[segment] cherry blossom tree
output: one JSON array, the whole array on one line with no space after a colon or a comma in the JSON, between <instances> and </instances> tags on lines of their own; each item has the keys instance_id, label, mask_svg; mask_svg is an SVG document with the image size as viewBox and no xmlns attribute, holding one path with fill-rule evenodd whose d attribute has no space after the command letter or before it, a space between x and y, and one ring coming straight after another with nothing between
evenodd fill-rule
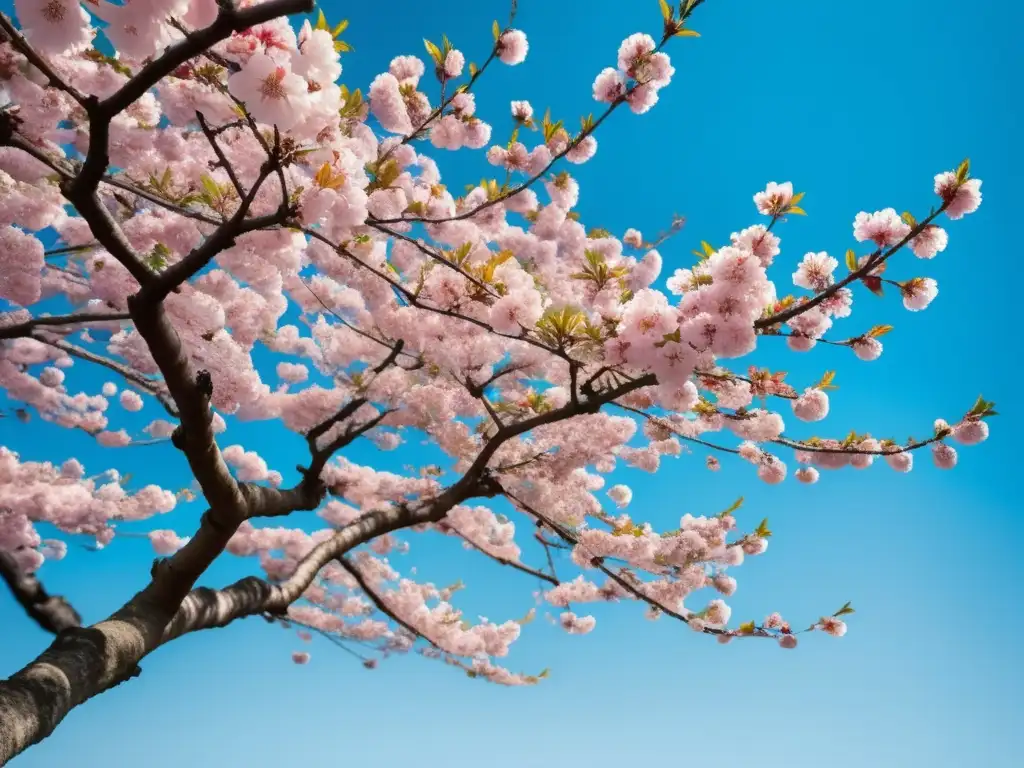
<instances>
[{"instance_id":1,"label":"cherry blossom tree","mask_svg":"<svg viewBox=\"0 0 1024 768\"><path fill-rule=\"evenodd\" d=\"M815 483L823 470L866 470L877 460L905 473L921 449L943 470L957 464L957 449L986 439L994 405L980 398L963 416L935 422L927 439L903 442L861 434L800 440L787 437L782 410L807 423L826 419L835 373L792 385L772 370L727 365L765 343L807 353L820 343L847 347L853 363L878 359L891 326L858 327L850 318L856 290L898 292L907 310L923 310L938 294L933 278L889 278L889 264L933 259L949 245L940 219L957 220L979 208L982 193L967 160L922 186L921 218L891 208L854 215L851 247L841 259L821 251L780 263L780 225L805 213L793 184L771 182L753 197L752 224L696 251L696 262L661 281L661 245L682 229L682 218L656 239L631 228L620 236L580 223L572 166L595 159L599 126L614 112L649 112L675 75L670 49L693 44L692 16L706 0L663 1L656 34L630 34L591 85L598 108L576 128L517 99L493 126L475 113L475 94L492 68L522 63L530 48L512 13L483 44L478 65L447 39L426 43L426 56L400 55L362 91L341 85L344 23L333 25L306 0L88 0L14 0L18 23L0 14L0 381L18 415L81 431L110 451L145 442L170 441L191 473L183 489L162 489L63 455L41 464L0 446L0 573L30 618L57 636L38 658L0 685L0 765L51 733L71 709L138 674L143 657L180 636L254 616L353 650L371 668L391 654L415 652L500 685L535 684L546 675L513 672L500 663L529 619L472 622L456 608L459 585L440 587L399 571L399 557L420 534L446 535L536 584L567 633L584 634L596 628L586 604L633 601L721 642L761 638L792 649L803 632L843 636L851 606L792 625L774 612L761 621L734 622L725 600L737 587L730 570L768 547L768 521L741 529L738 503L716 516L684 517L669 531L627 513L633 491L603 480L619 463L654 473L664 457L699 452L711 472L725 460L744 460L766 484L786 481L788 454L798 482ZM117 536L146 536L158 556L135 596L104 620L85 628L69 601L48 594L36 573L83 537L99 550ZM306 441L293 484L256 451L230 440L232 423L274 420ZM427 438L444 461L397 474L354 463L345 450L359 439L391 452ZM482 152L498 176L456 194L442 183L436 156L463 148ZM213 561L225 554L256 559L262 574L217 588L196 586ZM207 508L194 531L172 531L151 519L201 498ZM311 533L288 520L300 511L315 511L322 524ZM128 430L123 412L151 414L144 431ZM520 555L527 538L546 562L530 566Z\"/></svg>"}]
</instances>

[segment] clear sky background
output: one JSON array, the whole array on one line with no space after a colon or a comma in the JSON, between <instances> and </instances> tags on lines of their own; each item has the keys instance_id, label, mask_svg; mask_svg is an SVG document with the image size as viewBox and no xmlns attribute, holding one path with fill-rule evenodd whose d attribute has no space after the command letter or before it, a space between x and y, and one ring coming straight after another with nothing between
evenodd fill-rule
<instances>
[{"instance_id":1,"label":"clear sky background","mask_svg":"<svg viewBox=\"0 0 1024 768\"><path fill-rule=\"evenodd\" d=\"M509 666L531 673L550 666L553 677L539 687L511 690L469 680L455 670L415 657L392 659L372 673L323 640L313 642L309 667L292 665L296 636L253 619L177 641L143 661L143 676L77 709L51 738L14 761L16 768L93 767L380 765L523 767L639 764L859 768L1015 766L1024 716L1022 505L1015 444L1024 425L1014 393L1019 381L1018 279L1022 114L1023 14L1018 3L897 0L874 4L796 0L707 0L692 24L704 37L672 43L676 78L649 115L617 114L600 129L597 158L572 170L582 183L582 221L620 234L631 225L652 236L678 212L689 219L685 231L663 249L667 271L692 264L691 248L759 221L750 197L770 180L794 182L810 215L784 223L774 276L782 291L806 250L846 251L855 213L890 206L924 215L933 203L932 177L970 155L985 196L980 212L950 226L950 248L930 263L901 254L888 271L897 280L925 274L939 280L940 295L925 313L907 313L895 295L880 300L858 289L853 316L837 325L842 338L884 321L896 325L880 361L863 364L846 349L826 348L801 356L766 338L753 359L789 372L794 385L811 384L827 369L839 370L831 415L817 433L842 436L851 429L900 438L927 434L936 416L956 420L981 392L999 406L988 443L962 450L958 469L940 473L922 453L909 477L879 465L864 472L824 473L819 485L767 487L744 462L726 460L719 475L708 475L700 453L667 462L656 476L622 470L613 477L634 487L633 515L670 528L682 513L715 513L745 494L741 523L768 516L775 534L768 553L734 571L741 587L731 602L740 621L778 610L799 625L852 600L857 610L845 639L807 636L795 653L764 640L718 645L673 622L648 623L637 605L599 606L596 632L576 638L537 620L515 646ZM590 99L591 81L632 31L659 32L657 2L521 0L518 24L531 39L526 64L489 70L477 96L478 112L507 138L509 99L526 99L571 124L599 106ZM490 22L508 13L498 0L350 4L329 0L329 19L351 18L343 82L364 89L395 53L423 54L421 38L446 34L478 64L491 46ZM523 615L533 603L534 582L435 537L413 536L410 555L395 562L443 585L461 577L469 586L456 600L467 612L499 621ZM89 623L105 617L144 584L153 554L145 540L117 539L105 553L78 549L40 573L50 591L70 597ZM27 426L0 420L0 441L31 459L82 458L91 472L111 466L172 488L189 483L183 458L167 445L104 451L87 439L34 421ZM0 676L15 672L50 642L0 591ZM282 472L302 458L301 442L265 425L232 425L229 438L261 452ZM446 181L456 190L490 172L482 153L461 152L445 158ZM364 444L351 457L396 469L423 456L416 447L387 456ZM225 556L204 580L215 587L251 571L252 563ZM202 507L183 506L156 524L191 534ZM789 415L791 435L812 434Z\"/></svg>"}]
</instances>

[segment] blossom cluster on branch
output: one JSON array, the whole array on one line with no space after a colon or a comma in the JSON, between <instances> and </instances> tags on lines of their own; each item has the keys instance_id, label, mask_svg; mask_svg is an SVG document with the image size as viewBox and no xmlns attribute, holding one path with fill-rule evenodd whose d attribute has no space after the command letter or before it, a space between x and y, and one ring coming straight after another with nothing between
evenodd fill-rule
<instances>
[{"instance_id":1,"label":"blossom cluster on branch","mask_svg":"<svg viewBox=\"0 0 1024 768\"><path fill-rule=\"evenodd\" d=\"M738 584L726 571L768 548L768 523L741 532L735 506L718 516L681 518L676 529L663 531L626 513L633 491L603 478L620 464L653 473L664 458L695 450L747 461L767 484L786 481L788 451L799 482L816 482L822 469L868 468L878 456L900 473L911 469L914 450L927 446L940 469L957 463L955 447L984 441L994 406L984 400L950 421L936 421L931 438L910 443L863 434L801 440L787 436L785 418L818 423L828 415L835 373L795 385L769 370L729 365L764 343L806 353L821 343L848 347L860 361L878 359L890 325L849 328L856 290L897 289L907 310L924 310L938 293L929 276L892 280L886 272L906 252L925 263L950 245L939 219L957 220L979 208L981 185L966 162L921 186L927 213L857 212L845 258L818 251L784 261L778 229L805 209L792 183L771 183L753 196L752 220L716 245L702 243L693 266L664 276L661 248L633 228L619 236L579 221L580 186L567 166L599 158L596 131L614 111L644 114L660 103L675 74L670 45L696 36L689 19L705 0L662 4L663 30L629 35L591 87L600 112L582 118L578 129L518 98L505 116L478 116L474 97L491 67L520 64L530 49L523 31L495 22L479 67L447 38L426 44L426 58L401 54L363 92L342 84L345 23L331 25L307 0L107 2L15 0L18 25L0 16L0 388L28 414L91 435L104 448L167 440L182 452L195 483L177 494L107 472L90 478L77 460L36 464L0 448L0 544L30 573L66 546L39 537L39 523L105 544L133 524L201 495L209 507L197 531L147 533L162 560L131 608L154 611L153 647L180 634L252 615L322 633L375 665L379 654L416 650L497 683L535 683L542 676L514 673L498 664L529 619L472 622L456 606L458 589L420 581L397 565L412 533L438 532L545 585L542 595L565 630L578 635L595 629L586 603L632 600L721 640L767 636L792 649L798 632L779 616L737 624L724 600ZM269 420L303 436L309 449L294 487L252 447L230 442L230 423ZM426 437L449 462L394 475L349 461L344 448L362 437L388 452ZM474 150L502 173L458 192L443 182L436 151ZM256 559L265 576L214 591L193 589L196 580L222 551ZM802 626L840 636L850 606ZM100 366L111 380L97 392L75 382L77 369ZM289 513L317 509L323 526L312 532L287 525ZM522 561L523 530L548 562L537 568ZM146 414L150 424L136 432L123 412ZM487 504L498 497L515 510L509 518ZM118 51L110 57L93 44L100 34Z\"/></svg>"}]
</instances>

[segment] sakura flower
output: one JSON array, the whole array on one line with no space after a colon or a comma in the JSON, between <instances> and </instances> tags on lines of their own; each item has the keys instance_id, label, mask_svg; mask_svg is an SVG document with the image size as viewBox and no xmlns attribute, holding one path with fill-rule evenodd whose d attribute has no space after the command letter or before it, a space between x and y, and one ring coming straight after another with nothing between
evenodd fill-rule
<instances>
[{"instance_id":1,"label":"sakura flower","mask_svg":"<svg viewBox=\"0 0 1024 768\"><path fill-rule=\"evenodd\" d=\"M630 77L640 80L638 69L647 58L655 51L656 45L652 37L641 32L628 36L621 44L618 53L618 68Z\"/></svg>"},{"instance_id":2,"label":"sakura flower","mask_svg":"<svg viewBox=\"0 0 1024 768\"><path fill-rule=\"evenodd\" d=\"M813 467L802 467L795 472L794 475L799 482L806 484L815 484L819 479L819 471Z\"/></svg>"},{"instance_id":3,"label":"sakura flower","mask_svg":"<svg viewBox=\"0 0 1024 768\"><path fill-rule=\"evenodd\" d=\"M793 275L793 281L796 286L817 292L822 292L834 283L833 271L838 267L838 261L824 252L819 253L807 253L800 264L798 270Z\"/></svg>"},{"instance_id":4,"label":"sakura flower","mask_svg":"<svg viewBox=\"0 0 1024 768\"><path fill-rule=\"evenodd\" d=\"M894 470L901 473L907 473L911 471L913 467L913 454L908 451L901 451L892 453L885 454L886 463Z\"/></svg>"},{"instance_id":5,"label":"sakura flower","mask_svg":"<svg viewBox=\"0 0 1024 768\"><path fill-rule=\"evenodd\" d=\"M829 400L827 394L819 388L808 388L796 399L791 401L794 414L803 421L813 422L822 420L827 416L829 409Z\"/></svg>"},{"instance_id":6,"label":"sakura flower","mask_svg":"<svg viewBox=\"0 0 1024 768\"><path fill-rule=\"evenodd\" d=\"M710 602L705 610L705 620L709 625L719 627L723 626L728 623L731 613L731 608L723 601L719 599L715 599Z\"/></svg>"},{"instance_id":7,"label":"sakura flower","mask_svg":"<svg viewBox=\"0 0 1024 768\"><path fill-rule=\"evenodd\" d=\"M823 617L818 624L819 628L826 633L834 637L841 637L845 635L847 631L847 626L845 622L835 617Z\"/></svg>"},{"instance_id":8,"label":"sakura flower","mask_svg":"<svg viewBox=\"0 0 1024 768\"><path fill-rule=\"evenodd\" d=\"M514 119L520 123L528 123L532 120L533 114L533 109L531 105L528 101L511 101L511 112Z\"/></svg>"},{"instance_id":9,"label":"sakura flower","mask_svg":"<svg viewBox=\"0 0 1024 768\"><path fill-rule=\"evenodd\" d=\"M89 16L81 6L79 0L14 0L14 6L18 21L25 36L36 48L46 53L53 54L76 51L87 47L91 41L93 34Z\"/></svg>"},{"instance_id":10,"label":"sakura flower","mask_svg":"<svg viewBox=\"0 0 1024 768\"><path fill-rule=\"evenodd\" d=\"M974 445L982 442L988 438L989 432L989 428L987 422L977 419L968 419L956 425L953 429L952 435L955 440L965 445Z\"/></svg>"},{"instance_id":11,"label":"sakura flower","mask_svg":"<svg viewBox=\"0 0 1024 768\"><path fill-rule=\"evenodd\" d=\"M784 649L796 649L798 642L797 636L790 634L783 634L778 641L780 647Z\"/></svg>"},{"instance_id":12,"label":"sakura flower","mask_svg":"<svg viewBox=\"0 0 1024 768\"><path fill-rule=\"evenodd\" d=\"M957 465L958 455L956 449L943 442L939 442L932 445L932 456L935 466L940 469L952 469Z\"/></svg>"},{"instance_id":13,"label":"sakura flower","mask_svg":"<svg viewBox=\"0 0 1024 768\"><path fill-rule=\"evenodd\" d=\"M369 90L370 110L385 130L394 133L405 135L411 134L413 130L413 125L400 89L400 82L392 73L384 73L377 76L372 82Z\"/></svg>"},{"instance_id":14,"label":"sakura flower","mask_svg":"<svg viewBox=\"0 0 1024 768\"><path fill-rule=\"evenodd\" d=\"M566 153L565 157L570 163L581 164L592 158L596 153L598 144L596 139L591 135L587 135L580 140L576 145Z\"/></svg>"},{"instance_id":15,"label":"sakura flower","mask_svg":"<svg viewBox=\"0 0 1024 768\"><path fill-rule=\"evenodd\" d=\"M593 96L596 101L604 103L612 103L623 97L626 91L625 79L618 70L611 68L605 68L596 78L593 85Z\"/></svg>"},{"instance_id":16,"label":"sakura flower","mask_svg":"<svg viewBox=\"0 0 1024 768\"><path fill-rule=\"evenodd\" d=\"M292 652L292 658L293 662L298 665L305 665L309 663L311 657L308 652Z\"/></svg>"},{"instance_id":17,"label":"sakura flower","mask_svg":"<svg viewBox=\"0 0 1024 768\"><path fill-rule=\"evenodd\" d=\"M560 615L560 622L563 628L571 634L586 634L592 631L596 625L596 619L592 616L588 616L578 617L575 613L569 612L565 612Z\"/></svg>"},{"instance_id":18,"label":"sakura flower","mask_svg":"<svg viewBox=\"0 0 1024 768\"><path fill-rule=\"evenodd\" d=\"M853 231L855 239L859 242L873 241L879 248L883 248L894 245L901 241L911 230L910 226L902 220L893 208L889 208L870 214L864 212L858 213L855 218Z\"/></svg>"},{"instance_id":19,"label":"sakura flower","mask_svg":"<svg viewBox=\"0 0 1024 768\"><path fill-rule=\"evenodd\" d=\"M228 86L232 94L243 102L256 120L264 123L276 125L282 131L288 131L303 118L309 106L308 92L305 80L265 53L255 53L239 71L229 77Z\"/></svg>"},{"instance_id":20,"label":"sakura flower","mask_svg":"<svg viewBox=\"0 0 1024 768\"><path fill-rule=\"evenodd\" d=\"M935 225L929 225L910 241L909 246L911 250L917 258L930 259L940 252L944 251L948 243L948 236L945 230Z\"/></svg>"},{"instance_id":21,"label":"sakura flower","mask_svg":"<svg viewBox=\"0 0 1024 768\"><path fill-rule=\"evenodd\" d=\"M123 390L120 395L120 404L126 411L135 412L142 410L144 404L142 399L139 394L131 390Z\"/></svg>"},{"instance_id":22,"label":"sakura flower","mask_svg":"<svg viewBox=\"0 0 1024 768\"><path fill-rule=\"evenodd\" d=\"M900 288L905 308L911 311L917 311L925 309L938 294L937 282L930 278L914 278L910 280L900 284Z\"/></svg>"},{"instance_id":23,"label":"sakura flower","mask_svg":"<svg viewBox=\"0 0 1024 768\"><path fill-rule=\"evenodd\" d=\"M982 181L978 179L969 179L962 183L958 182L956 172L946 172L935 176L935 193L941 197L947 206L945 211L948 218L952 220L959 220L965 215L975 212L979 208L982 201L981 189Z\"/></svg>"},{"instance_id":24,"label":"sakura flower","mask_svg":"<svg viewBox=\"0 0 1024 768\"><path fill-rule=\"evenodd\" d=\"M632 498L632 490L627 486L621 484L613 486L608 490L608 494L619 508L628 506Z\"/></svg>"},{"instance_id":25,"label":"sakura flower","mask_svg":"<svg viewBox=\"0 0 1024 768\"><path fill-rule=\"evenodd\" d=\"M643 238L641 232L635 229L631 228L627 230L622 239L624 244L628 245L634 248L640 248L643 244Z\"/></svg>"},{"instance_id":26,"label":"sakura flower","mask_svg":"<svg viewBox=\"0 0 1024 768\"><path fill-rule=\"evenodd\" d=\"M864 361L872 361L878 359L882 353L883 345L877 339L868 337L863 337L852 342L851 347L858 358Z\"/></svg>"},{"instance_id":27,"label":"sakura flower","mask_svg":"<svg viewBox=\"0 0 1024 768\"><path fill-rule=\"evenodd\" d=\"M174 531L168 530L153 530L147 534L155 552L159 555L164 556L172 555L188 543L189 538L180 538Z\"/></svg>"},{"instance_id":28,"label":"sakura flower","mask_svg":"<svg viewBox=\"0 0 1024 768\"><path fill-rule=\"evenodd\" d=\"M456 78L461 75L465 64L465 58L461 51L452 48L447 54L444 60L443 73L446 78Z\"/></svg>"},{"instance_id":29,"label":"sakura flower","mask_svg":"<svg viewBox=\"0 0 1024 768\"><path fill-rule=\"evenodd\" d=\"M504 32L500 37L497 44L498 58L507 65L517 65L525 61L529 47L526 34L519 30L514 29Z\"/></svg>"},{"instance_id":30,"label":"sakura flower","mask_svg":"<svg viewBox=\"0 0 1024 768\"><path fill-rule=\"evenodd\" d=\"M758 211L764 215L776 216L782 214L790 205L794 196L793 186L791 182L780 184L769 182L765 190L754 195L754 201Z\"/></svg>"}]
</instances>

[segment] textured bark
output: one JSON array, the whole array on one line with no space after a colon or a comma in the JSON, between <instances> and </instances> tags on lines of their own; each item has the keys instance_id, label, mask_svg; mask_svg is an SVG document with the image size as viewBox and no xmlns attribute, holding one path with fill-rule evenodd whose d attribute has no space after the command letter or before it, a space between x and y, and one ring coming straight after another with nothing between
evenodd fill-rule
<instances>
[{"instance_id":1,"label":"textured bark","mask_svg":"<svg viewBox=\"0 0 1024 768\"><path fill-rule=\"evenodd\" d=\"M168 611L153 598L163 598L166 593L154 586L160 581L162 569L156 568L153 583L110 618L88 628L76 628L61 633L47 651L8 680L0 683L0 766L49 735L73 708L139 674L142 659L164 643L194 631L224 626L244 617L266 614L282 615L290 604L299 598L324 565L378 536L399 529L440 520L453 507L477 491L478 486L459 483L432 500L375 511L340 530L335 536L314 548L288 580L276 586L256 577L248 577L222 590L196 588L187 594L176 611ZM180 572L173 581L180 583Z\"/></svg>"}]
</instances>

